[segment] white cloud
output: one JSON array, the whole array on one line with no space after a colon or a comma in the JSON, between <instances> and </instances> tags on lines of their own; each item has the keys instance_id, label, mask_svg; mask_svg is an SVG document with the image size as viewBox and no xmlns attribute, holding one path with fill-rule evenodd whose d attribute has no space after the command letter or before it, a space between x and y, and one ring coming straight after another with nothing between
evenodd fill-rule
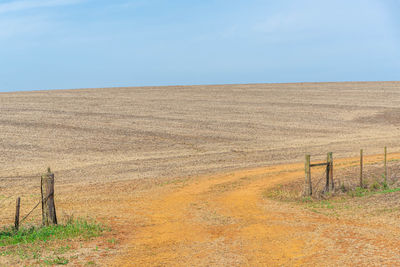
<instances>
[{"instance_id":1,"label":"white cloud","mask_svg":"<svg viewBox=\"0 0 400 267\"><path fill-rule=\"evenodd\" d=\"M16 1L10 1L5 3L1 3L0 6L0 14L3 13L15 12L20 11L37 8L44 7L50 7L75 4L83 1L81 0L20 0Z\"/></svg>"}]
</instances>

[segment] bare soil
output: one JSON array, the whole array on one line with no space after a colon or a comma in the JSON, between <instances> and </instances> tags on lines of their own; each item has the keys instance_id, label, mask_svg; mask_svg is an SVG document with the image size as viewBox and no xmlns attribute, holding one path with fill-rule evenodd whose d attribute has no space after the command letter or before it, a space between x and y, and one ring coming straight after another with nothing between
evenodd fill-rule
<instances>
[{"instance_id":1,"label":"bare soil","mask_svg":"<svg viewBox=\"0 0 400 267\"><path fill-rule=\"evenodd\" d=\"M110 250L85 250L83 259L73 259L70 264L83 264L92 260L101 265L151 266L292 265L313 265L323 262L327 265L387 265L400 263L397 253L399 228L396 222L399 212L376 212L379 216L364 216L363 209L356 209L342 218L312 211L295 205L264 198L264 191L280 184L303 179L303 159L305 153L311 153L313 161L324 159L328 151L334 152L334 159L355 156L361 147L369 155L380 153L386 144L390 151L399 151L400 118L394 114L400 113L400 82L379 82L375 83L321 83L122 88L0 93L0 225L12 224L15 197L22 196L22 214L26 214L39 198L40 173L50 166L56 173L56 203L60 216L88 216L110 224L119 243ZM29 222L34 223L40 221L40 213L35 212ZM354 164L354 158L346 160Z\"/></svg>"}]
</instances>

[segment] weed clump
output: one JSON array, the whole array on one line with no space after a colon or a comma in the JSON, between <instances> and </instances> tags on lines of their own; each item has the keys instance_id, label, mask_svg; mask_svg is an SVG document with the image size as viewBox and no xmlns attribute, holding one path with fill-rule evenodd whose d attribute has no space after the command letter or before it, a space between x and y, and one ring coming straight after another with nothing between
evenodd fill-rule
<instances>
[{"instance_id":1,"label":"weed clump","mask_svg":"<svg viewBox=\"0 0 400 267\"><path fill-rule=\"evenodd\" d=\"M376 191L380 189L381 187L380 183L376 181L369 186L369 187L371 191Z\"/></svg>"}]
</instances>

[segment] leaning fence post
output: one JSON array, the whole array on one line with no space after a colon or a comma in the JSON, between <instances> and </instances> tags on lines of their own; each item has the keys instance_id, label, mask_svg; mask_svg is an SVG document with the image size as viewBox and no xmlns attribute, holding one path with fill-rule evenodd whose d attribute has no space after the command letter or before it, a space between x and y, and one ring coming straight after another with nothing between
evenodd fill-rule
<instances>
[{"instance_id":1,"label":"leaning fence post","mask_svg":"<svg viewBox=\"0 0 400 267\"><path fill-rule=\"evenodd\" d=\"M329 174L331 185L331 191L334 191L335 187L334 185L333 172L333 153L331 152L329 152L328 155Z\"/></svg>"},{"instance_id":2,"label":"leaning fence post","mask_svg":"<svg viewBox=\"0 0 400 267\"><path fill-rule=\"evenodd\" d=\"M386 185L387 182L387 148L385 145L384 150L384 181Z\"/></svg>"},{"instance_id":3,"label":"leaning fence post","mask_svg":"<svg viewBox=\"0 0 400 267\"><path fill-rule=\"evenodd\" d=\"M20 210L20 197L18 197L16 201L16 206L15 221L14 223L15 229L17 232L19 228L19 224Z\"/></svg>"},{"instance_id":4,"label":"leaning fence post","mask_svg":"<svg viewBox=\"0 0 400 267\"><path fill-rule=\"evenodd\" d=\"M310 159L310 155L306 155L305 158L305 186L304 195L307 196L311 196L312 194L312 189L311 176Z\"/></svg>"},{"instance_id":5,"label":"leaning fence post","mask_svg":"<svg viewBox=\"0 0 400 267\"><path fill-rule=\"evenodd\" d=\"M41 182L42 216L42 221L43 225L47 226L50 225L57 224L56 209L55 210L54 199L54 174L52 173L51 172L49 167L47 173L43 174L41 178Z\"/></svg>"}]
</instances>

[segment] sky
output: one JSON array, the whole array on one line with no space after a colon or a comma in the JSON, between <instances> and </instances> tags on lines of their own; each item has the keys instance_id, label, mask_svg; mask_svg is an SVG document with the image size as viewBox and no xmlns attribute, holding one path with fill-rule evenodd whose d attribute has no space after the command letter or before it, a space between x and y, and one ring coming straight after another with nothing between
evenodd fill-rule
<instances>
[{"instance_id":1,"label":"sky","mask_svg":"<svg viewBox=\"0 0 400 267\"><path fill-rule=\"evenodd\" d=\"M400 80L400 0L266 0L262 1L254 0L130 0L0 0L0 91L8 91L133 86L251 83L342 81L367 81Z\"/></svg>"}]
</instances>

